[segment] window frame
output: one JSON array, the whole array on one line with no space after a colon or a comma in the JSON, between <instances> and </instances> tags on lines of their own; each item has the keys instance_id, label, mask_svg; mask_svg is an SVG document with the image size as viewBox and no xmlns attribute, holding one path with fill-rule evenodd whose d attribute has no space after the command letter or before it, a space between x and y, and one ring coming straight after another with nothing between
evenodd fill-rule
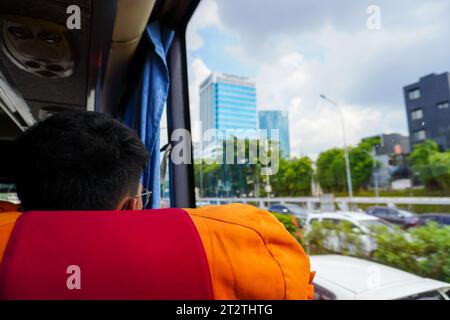
<instances>
[{"instance_id":1,"label":"window frame","mask_svg":"<svg viewBox=\"0 0 450 320\"><path fill-rule=\"evenodd\" d=\"M426 130L424 129L419 129L421 130L417 130L413 132L413 137L415 142L418 142L426 140L427 138ZM417 135L421 132L425 133L424 134L423 138L418 138Z\"/></svg>"},{"instance_id":2,"label":"window frame","mask_svg":"<svg viewBox=\"0 0 450 320\"><path fill-rule=\"evenodd\" d=\"M421 89L418 87L413 89L408 90L408 99L411 100L416 100L421 98ZM418 92L418 95L413 95L413 93L416 93L414 92Z\"/></svg>"},{"instance_id":3,"label":"window frame","mask_svg":"<svg viewBox=\"0 0 450 320\"><path fill-rule=\"evenodd\" d=\"M188 69L187 60L186 31L188 24L200 1L201 0L192 0L188 1L184 1L172 10L177 12L170 12L166 18L176 17L176 21L171 21L167 26L174 30L174 35L167 59L168 60L169 74L171 81L168 95L167 106L167 124L169 143L173 132L178 129L183 129L191 133L191 126L189 96ZM196 206L193 153L193 148L192 141L189 142L191 159L190 163L184 163L175 165L171 160L168 161L169 173L170 205L176 208L195 208Z\"/></svg>"},{"instance_id":4,"label":"window frame","mask_svg":"<svg viewBox=\"0 0 450 320\"><path fill-rule=\"evenodd\" d=\"M417 108L413 110L410 113L411 119L414 121L420 120L424 118L424 115L423 108ZM420 112L420 117L415 116L415 115Z\"/></svg>"},{"instance_id":5,"label":"window frame","mask_svg":"<svg viewBox=\"0 0 450 320\"><path fill-rule=\"evenodd\" d=\"M438 110L445 110L450 108L449 101L442 101L438 103L437 102L436 106ZM443 106L445 107L442 107Z\"/></svg>"}]
</instances>

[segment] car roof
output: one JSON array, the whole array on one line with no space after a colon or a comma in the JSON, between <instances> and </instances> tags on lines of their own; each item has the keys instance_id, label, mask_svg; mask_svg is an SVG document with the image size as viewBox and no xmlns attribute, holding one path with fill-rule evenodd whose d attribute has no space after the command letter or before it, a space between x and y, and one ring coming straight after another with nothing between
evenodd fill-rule
<instances>
[{"instance_id":1,"label":"car roof","mask_svg":"<svg viewBox=\"0 0 450 320\"><path fill-rule=\"evenodd\" d=\"M428 213L424 214L420 214L420 217L450 217L450 214L440 213Z\"/></svg>"},{"instance_id":2,"label":"car roof","mask_svg":"<svg viewBox=\"0 0 450 320\"><path fill-rule=\"evenodd\" d=\"M339 211L337 212L332 212L314 213L308 216L310 218L329 218L342 219L361 220L378 220L380 219L376 217L371 215L366 214L363 212L340 211Z\"/></svg>"},{"instance_id":3,"label":"car roof","mask_svg":"<svg viewBox=\"0 0 450 320\"><path fill-rule=\"evenodd\" d=\"M284 206L281 204L270 204L269 207L273 207L278 206L276 207L280 206Z\"/></svg>"},{"instance_id":4,"label":"car roof","mask_svg":"<svg viewBox=\"0 0 450 320\"><path fill-rule=\"evenodd\" d=\"M319 256L310 256L312 270L316 271L315 281L320 285L320 281L330 283L354 294L357 299L396 299L423 292L445 288L450 288L450 284L444 282L423 278L404 271L370 261L347 256L335 255L321 255Z\"/></svg>"}]
</instances>

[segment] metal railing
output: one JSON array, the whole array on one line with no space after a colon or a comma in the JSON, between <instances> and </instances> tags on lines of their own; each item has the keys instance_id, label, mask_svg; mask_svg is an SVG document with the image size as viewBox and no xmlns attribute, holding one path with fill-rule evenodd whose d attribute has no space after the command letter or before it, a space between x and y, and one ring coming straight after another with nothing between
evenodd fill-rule
<instances>
[{"instance_id":1,"label":"metal railing","mask_svg":"<svg viewBox=\"0 0 450 320\"><path fill-rule=\"evenodd\" d=\"M331 200L333 204L337 205L340 210L348 210L358 204L372 204L392 206L392 207L403 204L410 205L450 205L450 197L355 197L351 198L345 197L337 197ZM230 203L247 203L254 204L261 208L266 208L272 203L282 203L280 204L290 203L299 204L304 206L308 210L315 211L327 201L320 197L290 197L268 198L243 198L231 197L227 198L215 197L208 197L206 198L197 198L197 203L223 204Z\"/></svg>"}]
</instances>

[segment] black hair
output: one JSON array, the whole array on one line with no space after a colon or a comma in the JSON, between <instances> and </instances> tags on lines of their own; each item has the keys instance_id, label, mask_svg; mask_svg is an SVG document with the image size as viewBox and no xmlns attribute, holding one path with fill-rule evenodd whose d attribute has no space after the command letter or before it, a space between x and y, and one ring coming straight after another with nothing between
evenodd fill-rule
<instances>
[{"instance_id":1,"label":"black hair","mask_svg":"<svg viewBox=\"0 0 450 320\"><path fill-rule=\"evenodd\" d=\"M36 210L114 210L122 198L136 193L143 171L148 163L149 155L145 147L133 130L118 121L104 114L93 112L64 112L52 116L32 126L16 140L14 157L15 179L18 196L25 211Z\"/></svg>"}]
</instances>

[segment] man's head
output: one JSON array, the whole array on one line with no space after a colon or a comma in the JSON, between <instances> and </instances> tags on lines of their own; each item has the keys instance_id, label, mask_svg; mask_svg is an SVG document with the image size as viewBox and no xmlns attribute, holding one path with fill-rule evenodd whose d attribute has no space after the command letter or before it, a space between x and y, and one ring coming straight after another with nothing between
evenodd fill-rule
<instances>
[{"instance_id":1,"label":"man's head","mask_svg":"<svg viewBox=\"0 0 450 320\"><path fill-rule=\"evenodd\" d=\"M16 145L15 162L16 188L24 210L112 210L124 207L131 209L139 209L138 197L133 197L141 192L140 178L148 161L148 153L136 134L124 125L106 115L92 112L69 112L55 115L33 126L18 138Z\"/></svg>"}]
</instances>

